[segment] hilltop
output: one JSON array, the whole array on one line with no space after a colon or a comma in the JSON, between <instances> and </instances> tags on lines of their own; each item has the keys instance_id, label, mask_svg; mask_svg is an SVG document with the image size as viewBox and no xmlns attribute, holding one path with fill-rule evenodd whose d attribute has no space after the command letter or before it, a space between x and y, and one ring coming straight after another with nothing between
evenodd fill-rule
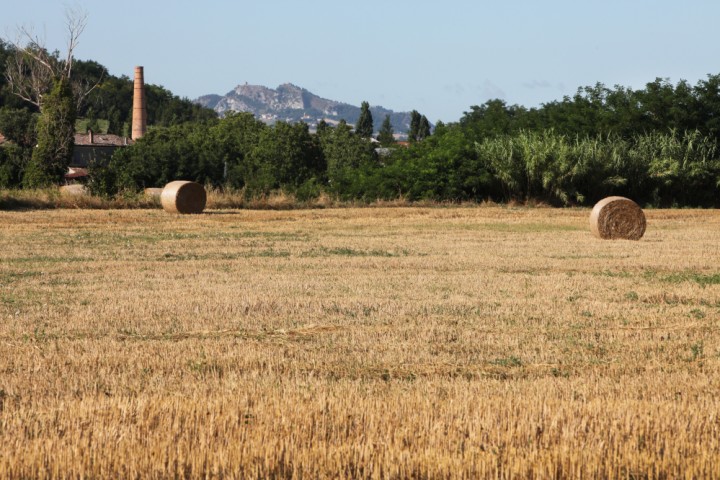
<instances>
[{"instance_id":1,"label":"hilltop","mask_svg":"<svg viewBox=\"0 0 720 480\"><path fill-rule=\"evenodd\" d=\"M288 83L283 84L274 89L258 85L245 84L238 86L223 96L215 94L204 95L195 100L197 104L212 109L222 116L228 111L250 112L264 122L270 124L280 121L292 123L304 121L313 129L322 118L329 124L336 124L342 119L353 126L360 116L360 107L341 102L323 98L301 87ZM375 131L379 129L386 115L390 115L392 125L396 133L407 133L410 123L410 112L397 112L378 106L371 106Z\"/></svg>"}]
</instances>

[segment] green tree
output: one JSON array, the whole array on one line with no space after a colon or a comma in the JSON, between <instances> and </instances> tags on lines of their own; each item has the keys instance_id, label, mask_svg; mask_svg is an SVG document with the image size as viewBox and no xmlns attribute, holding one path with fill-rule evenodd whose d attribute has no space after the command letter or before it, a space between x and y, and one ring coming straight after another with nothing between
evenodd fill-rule
<instances>
[{"instance_id":1,"label":"green tree","mask_svg":"<svg viewBox=\"0 0 720 480\"><path fill-rule=\"evenodd\" d=\"M60 182L67 170L72 158L74 142L74 129L76 113L75 106L75 100L69 81L65 78L59 78L50 92L44 96L42 110L37 123L37 145L33 151L23 179L24 186L32 188L45 187Z\"/></svg>"},{"instance_id":2,"label":"green tree","mask_svg":"<svg viewBox=\"0 0 720 480\"><path fill-rule=\"evenodd\" d=\"M364 179L358 173L363 166L372 166L377 164L373 145L352 132L350 128L344 121L340 121L336 128L329 127L318 135L323 155L326 165L327 179L330 190L344 197L353 198L357 195L359 190L358 185Z\"/></svg>"},{"instance_id":3,"label":"green tree","mask_svg":"<svg viewBox=\"0 0 720 480\"><path fill-rule=\"evenodd\" d=\"M408 135L409 142L414 142L418 140L418 135L420 127L421 115L414 109L410 114L411 118L410 123L410 127Z\"/></svg>"},{"instance_id":4,"label":"green tree","mask_svg":"<svg viewBox=\"0 0 720 480\"><path fill-rule=\"evenodd\" d=\"M16 144L5 144L0 147L0 188L9 188L18 187L21 183L22 179L22 175L28 160L29 150L21 147Z\"/></svg>"},{"instance_id":5,"label":"green tree","mask_svg":"<svg viewBox=\"0 0 720 480\"><path fill-rule=\"evenodd\" d=\"M324 120L326 119L322 119L318 122L316 131L318 135L322 135L325 131L326 132L329 127L329 124Z\"/></svg>"},{"instance_id":6,"label":"green tree","mask_svg":"<svg viewBox=\"0 0 720 480\"><path fill-rule=\"evenodd\" d=\"M387 147L392 145L395 143L394 132L391 122L390 115L387 113L381 127L377 138L380 143L383 147Z\"/></svg>"},{"instance_id":7,"label":"green tree","mask_svg":"<svg viewBox=\"0 0 720 480\"><path fill-rule=\"evenodd\" d=\"M249 193L268 193L274 189L287 188L293 192L307 182L322 176L325 171L325 163L319 145L309 132L308 125L303 122L291 125L285 122L278 122L271 128L264 129L260 133L257 145L250 154L253 170L248 176L246 183Z\"/></svg>"},{"instance_id":8,"label":"green tree","mask_svg":"<svg viewBox=\"0 0 720 480\"><path fill-rule=\"evenodd\" d=\"M426 116L422 115L419 123L417 137L418 141L425 139L431 135L431 129L430 124Z\"/></svg>"},{"instance_id":9,"label":"green tree","mask_svg":"<svg viewBox=\"0 0 720 480\"><path fill-rule=\"evenodd\" d=\"M371 138L373 133L374 129L372 114L370 111L370 107L368 101L363 101L361 105L361 112L355 128L355 132L362 138Z\"/></svg>"},{"instance_id":10,"label":"green tree","mask_svg":"<svg viewBox=\"0 0 720 480\"><path fill-rule=\"evenodd\" d=\"M37 115L26 109L14 109L6 107L0 107L0 132L9 140L24 148L33 147L36 143L36 134L35 129L36 127Z\"/></svg>"},{"instance_id":11,"label":"green tree","mask_svg":"<svg viewBox=\"0 0 720 480\"><path fill-rule=\"evenodd\" d=\"M216 150L224 165L225 176L224 183L233 188L242 188L253 175L254 168L249 155L258 144L263 131L269 128L263 123L255 118L253 114L248 112L237 113L229 112L217 124L210 128L209 144L204 147L208 152Z\"/></svg>"}]
</instances>

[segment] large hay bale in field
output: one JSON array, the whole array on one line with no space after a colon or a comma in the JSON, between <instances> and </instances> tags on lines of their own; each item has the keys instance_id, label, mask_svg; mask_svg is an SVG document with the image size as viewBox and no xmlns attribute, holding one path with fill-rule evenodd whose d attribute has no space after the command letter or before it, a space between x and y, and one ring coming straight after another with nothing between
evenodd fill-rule
<instances>
[{"instance_id":1,"label":"large hay bale in field","mask_svg":"<svg viewBox=\"0 0 720 480\"><path fill-rule=\"evenodd\" d=\"M207 195L203 186L195 182L187 181L174 181L167 184L164 188L161 195L161 202L164 210L170 213L193 214L202 213L206 205Z\"/></svg>"},{"instance_id":2,"label":"large hay bale in field","mask_svg":"<svg viewBox=\"0 0 720 480\"><path fill-rule=\"evenodd\" d=\"M78 184L74 184L70 185L60 186L60 192L61 196L85 196L89 194L88 190L84 185Z\"/></svg>"},{"instance_id":3,"label":"large hay bale in field","mask_svg":"<svg viewBox=\"0 0 720 480\"><path fill-rule=\"evenodd\" d=\"M619 239L638 240L644 235L646 227L646 218L641 208L633 201L623 197L614 196L608 197L598 202L594 207L590 216L590 222L591 230L596 237L603 239Z\"/></svg>"}]
</instances>

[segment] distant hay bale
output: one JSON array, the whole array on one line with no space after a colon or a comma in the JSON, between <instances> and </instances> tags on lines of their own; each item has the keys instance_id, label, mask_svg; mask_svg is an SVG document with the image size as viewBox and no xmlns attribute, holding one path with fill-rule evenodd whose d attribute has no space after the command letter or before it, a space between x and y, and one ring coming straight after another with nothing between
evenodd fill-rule
<instances>
[{"instance_id":1,"label":"distant hay bale","mask_svg":"<svg viewBox=\"0 0 720 480\"><path fill-rule=\"evenodd\" d=\"M164 210L170 213L193 214L202 213L206 205L207 195L203 186L195 182L187 181L174 181L167 184L162 191L161 197L161 203Z\"/></svg>"},{"instance_id":2,"label":"distant hay bale","mask_svg":"<svg viewBox=\"0 0 720 480\"><path fill-rule=\"evenodd\" d=\"M163 188L145 188L144 190L144 194L145 198L151 200L155 201L159 203L160 201L163 190Z\"/></svg>"},{"instance_id":3,"label":"distant hay bale","mask_svg":"<svg viewBox=\"0 0 720 480\"><path fill-rule=\"evenodd\" d=\"M85 196L89 194L89 193L85 186L80 184L74 184L70 185L60 186L60 194L63 196Z\"/></svg>"},{"instance_id":4,"label":"distant hay bale","mask_svg":"<svg viewBox=\"0 0 720 480\"><path fill-rule=\"evenodd\" d=\"M619 239L638 240L644 235L646 228L646 218L641 208L633 201L623 197L614 196L608 197L598 202L594 207L590 216L590 224L592 233L597 237L603 239Z\"/></svg>"}]
</instances>

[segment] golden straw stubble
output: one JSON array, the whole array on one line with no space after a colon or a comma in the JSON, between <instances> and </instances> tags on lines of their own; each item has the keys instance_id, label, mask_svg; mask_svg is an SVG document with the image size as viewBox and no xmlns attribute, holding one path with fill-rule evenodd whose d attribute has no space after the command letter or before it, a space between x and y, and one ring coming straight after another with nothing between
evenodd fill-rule
<instances>
[{"instance_id":1,"label":"golden straw stubble","mask_svg":"<svg viewBox=\"0 0 720 480\"><path fill-rule=\"evenodd\" d=\"M594 207L590 216L590 224L592 233L597 237L603 239L617 239L638 240L644 235L646 228L646 218L641 208L633 201L624 197L615 196L608 197L598 202Z\"/></svg>"},{"instance_id":2,"label":"golden straw stubble","mask_svg":"<svg viewBox=\"0 0 720 480\"><path fill-rule=\"evenodd\" d=\"M195 182L187 181L174 181L167 184L164 188L161 195L161 203L164 210L170 213L193 214L202 213L206 205L207 195L203 186Z\"/></svg>"}]
</instances>

